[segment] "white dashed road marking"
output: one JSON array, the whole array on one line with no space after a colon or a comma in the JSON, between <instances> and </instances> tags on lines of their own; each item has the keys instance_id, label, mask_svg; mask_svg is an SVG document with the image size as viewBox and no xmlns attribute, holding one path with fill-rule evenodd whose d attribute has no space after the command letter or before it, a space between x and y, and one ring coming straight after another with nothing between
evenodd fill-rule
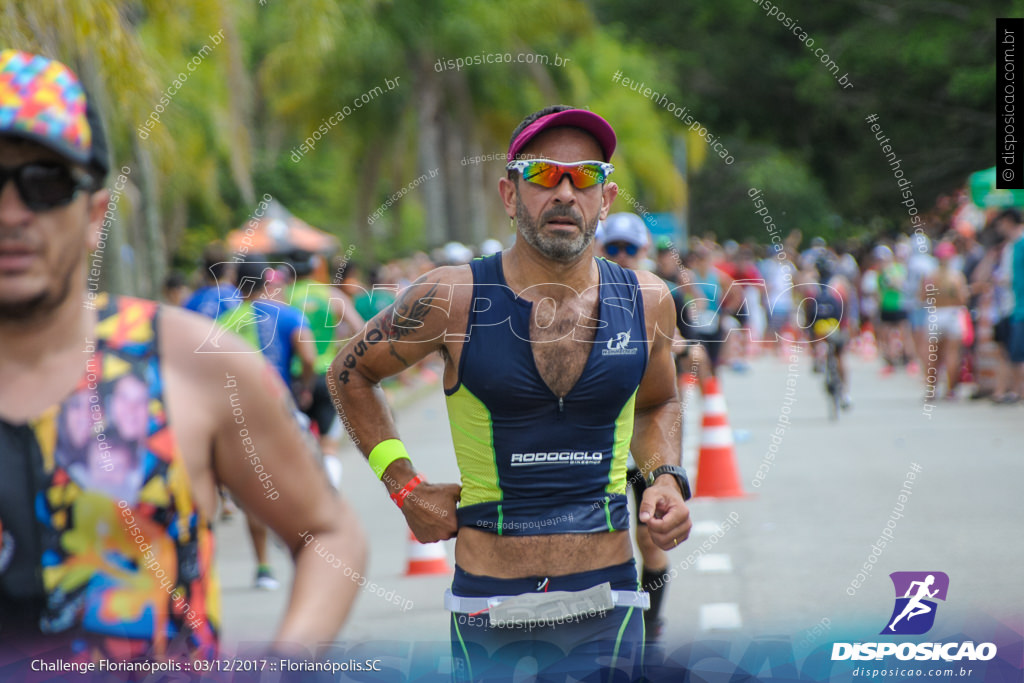
<instances>
[{"instance_id":1,"label":"white dashed road marking","mask_svg":"<svg viewBox=\"0 0 1024 683\"><path fill-rule=\"evenodd\" d=\"M729 555L725 554L706 554L698 557L695 565L698 572L707 573L715 573L724 574L732 572L732 563Z\"/></svg>"},{"instance_id":2,"label":"white dashed road marking","mask_svg":"<svg viewBox=\"0 0 1024 683\"><path fill-rule=\"evenodd\" d=\"M712 520L700 520L695 523L692 528L692 534L699 536L709 536L718 533L721 528L721 524Z\"/></svg>"},{"instance_id":3,"label":"white dashed road marking","mask_svg":"<svg viewBox=\"0 0 1024 683\"><path fill-rule=\"evenodd\" d=\"M739 608L736 603L713 603L701 605L699 623L701 631L726 630L732 630L739 629L742 624Z\"/></svg>"}]
</instances>

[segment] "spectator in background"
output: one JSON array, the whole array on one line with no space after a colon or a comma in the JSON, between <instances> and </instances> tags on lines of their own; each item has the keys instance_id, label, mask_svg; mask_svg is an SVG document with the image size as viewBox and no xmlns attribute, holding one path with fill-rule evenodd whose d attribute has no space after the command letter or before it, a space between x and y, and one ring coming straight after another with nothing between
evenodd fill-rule
<instances>
[{"instance_id":1,"label":"spectator in background","mask_svg":"<svg viewBox=\"0 0 1024 683\"><path fill-rule=\"evenodd\" d=\"M242 302L234 283L235 269L223 244L214 242L207 245L203 253L202 275L204 284L198 288L184 304L184 308L212 318L216 318L239 305Z\"/></svg>"},{"instance_id":2,"label":"spectator in background","mask_svg":"<svg viewBox=\"0 0 1024 683\"><path fill-rule=\"evenodd\" d=\"M883 375L892 374L897 364L905 363L912 348L911 333L904 293L907 277L907 268L896 253L878 251L875 256L880 257L878 273L879 319L879 344L884 362Z\"/></svg>"},{"instance_id":3,"label":"spectator in background","mask_svg":"<svg viewBox=\"0 0 1024 683\"><path fill-rule=\"evenodd\" d=\"M879 300L879 277L881 269L894 258L891 249L883 244L878 244L871 250L870 257L860 279L860 324L863 329L870 329L877 339L880 335L879 318L880 307Z\"/></svg>"},{"instance_id":4,"label":"spectator in background","mask_svg":"<svg viewBox=\"0 0 1024 683\"><path fill-rule=\"evenodd\" d=\"M922 283L927 276L935 272L938 266L936 258L931 254L932 242L926 235L915 233L905 242L900 242L900 251L906 254L905 260L907 272L904 293L904 304L908 312L908 321L911 329L909 361L907 367L908 374L917 374L920 370L919 361L923 361L928 353L928 344L927 313L924 309L924 302L920 296Z\"/></svg>"},{"instance_id":5,"label":"spectator in background","mask_svg":"<svg viewBox=\"0 0 1024 683\"><path fill-rule=\"evenodd\" d=\"M167 275L164 281L162 291L162 298L164 302L174 306L184 306L184 302L191 296L191 290L187 285L184 275L178 271L173 271Z\"/></svg>"},{"instance_id":6,"label":"spectator in background","mask_svg":"<svg viewBox=\"0 0 1024 683\"><path fill-rule=\"evenodd\" d=\"M762 339L766 318L763 305L763 278L754 263L754 252L748 245L738 246L734 241L735 248L726 250L728 258L718 265L718 269L737 284L725 294L736 303L731 305L727 299L726 304L737 324L737 333L727 338L726 344L731 346L731 369L737 372L747 372L750 368L748 360L752 352L751 344Z\"/></svg>"},{"instance_id":7,"label":"spectator in background","mask_svg":"<svg viewBox=\"0 0 1024 683\"><path fill-rule=\"evenodd\" d=\"M395 283L390 282L385 268L381 265L370 272L368 287L362 287L361 283L355 282L345 284L355 284L360 291L351 295L357 312L363 320L368 321L392 304L395 300L398 288Z\"/></svg>"},{"instance_id":8,"label":"spectator in background","mask_svg":"<svg viewBox=\"0 0 1024 683\"><path fill-rule=\"evenodd\" d=\"M836 245L835 275L842 277L850 289L845 297L845 304L847 308L845 312L853 334L857 334L859 330L859 322L861 318L860 303L860 298L857 294L857 290L860 280L860 267L848 244L842 243Z\"/></svg>"},{"instance_id":9,"label":"spectator in background","mask_svg":"<svg viewBox=\"0 0 1024 683\"><path fill-rule=\"evenodd\" d=\"M987 245L984 256L971 273L969 280L970 291L977 299L979 326L990 325L992 337L995 347L995 379L989 386L979 386L970 398L974 399L989 398L996 404L1013 404L1020 398L1010 387L1013 373L1009 357L1011 322L1014 306L1014 299L1010 281L1009 240L1013 219L1005 220L1005 212L989 224L980 236L983 243Z\"/></svg>"},{"instance_id":10,"label":"spectator in background","mask_svg":"<svg viewBox=\"0 0 1024 683\"><path fill-rule=\"evenodd\" d=\"M966 281L962 272L951 265L957 251L951 242L940 242L935 249L935 256L938 262L938 269L924 277L919 298L927 304L925 329L926 343L922 356L926 362L926 400L932 400L936 394L940 369L944 366L947 380L945 398L955 399L961 363L961 343L965 332L964 319L969 294Z\"/></svg>"},{"instance_id":11,"label":"spectator in background","mask_svg":"<svg viewBox=\"0 0 1024 683\"><path fill-rule=\"evenodd\" d=\"M1008 211L999 217L1007 235L1007 245L1004 251L1005 270L1009 276L1010 288L1013 298L1009 337L1009 358L1013 368L1010 377L1010 394L1019 397L1024 396L1024 226L1019 213L1015 211Z\"/></svg>"},{"instance_id":12,"label":"spectator in background","mask_svg":"<svg viewBox=\"0 0 1024 683\"><path fill-rule=\"evenodd\" d=\"M800 254L799 265L801 270L805 271L809 271L817 267L815 266L822 258L831 257L831 253L828 249L826 240L819 235L811 239L810 247Z\"/></svg>"},{"instance_id":13,"label":"spectator in background","mask_svg":"<svg viewBox=\"0 0 1024 683\"><path fill-rule=\"evenodd\" d=\"M696 296L689 302L682 318L683 328L682 333L686 339L700 342L705 349L710 362L711 375L716 375L721 359L723 343L725 336L720 313L722 308L724 296L731 282L726 275L714 267L711 250L707 245L699 243L691 252L688 265L692 270L695 279L693 287Z\"/></svg>"},{"instance_id":14,"label":"spectator in background","mask_svg":"<svg viewBox=\"0 0 1024 683\"><path fill-rule=\"evenodd\" d=\"M793 292L795 268L781 247L773 244L766 248L757 267L765 283L765 291L767 299L767 324L765 342L775 343L784 331L791 327L791 321L794 310Z\"/></svg>"}]
</instances>

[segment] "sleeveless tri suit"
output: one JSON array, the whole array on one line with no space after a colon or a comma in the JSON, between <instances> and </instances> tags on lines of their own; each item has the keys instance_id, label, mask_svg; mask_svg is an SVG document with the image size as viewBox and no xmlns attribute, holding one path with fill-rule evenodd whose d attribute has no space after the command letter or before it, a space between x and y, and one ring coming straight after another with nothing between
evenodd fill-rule
<instances>
[{"instance_id":1,"label":"sleeveless tri suit","mask_svg":"<svg viewBox=\"0 0 1024 683\"><path fill-rule=\"evenodd\" d=\"M564 397L557 397L541 378L535 363L529 335L532 306L529 290L516 297L505 281L500 254L472 261L473 297L455 388L446 391L451 432L461 475L462 491L457 524L501 535L537 535L628 531L630 523L626 496L626 466L632 434L635 395L647 366L648 349L642 297L635 274L605 259L596 259L600 275L598 320L580 320L578 325L596 328L586 364L578 381ZM631 657L634 663L642 657L643 625L639 608L616 607L605 616L526 631L488 627L486 618L453 611L451 629L457 678L479 678L497 649L512 657L529 656L547 660L551 644L577 657ZM638 591L636 570L633 562L568 576L497 579L472 575L457 567L450 594L465 598L517 595L537 591L579 591L608 581L615 591Z\"/></svg>"}]
</instances>

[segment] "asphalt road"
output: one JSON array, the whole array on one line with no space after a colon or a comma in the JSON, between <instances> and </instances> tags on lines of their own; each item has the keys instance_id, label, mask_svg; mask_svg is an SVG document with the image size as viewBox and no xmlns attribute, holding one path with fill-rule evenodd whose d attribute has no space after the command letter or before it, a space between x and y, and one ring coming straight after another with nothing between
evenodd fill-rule
<instances>
[{"instance_id":1,"label":"asphalt road","mask_svg":"<svg viewBox=\"0 0 1024 683\"><path fill-rule=\"evenodd\" d=\"M744 488L751 495L741 499L697 499L690 503L696 526L691 539L669 554L677 575L667 588L665 645L675 645L717 635L748 637L782 634L809 642L848 635L863 639L881 631L892 608L894 594L888 574L895 571L942 571L950 576L949 597L936 619L936 628L956 632L964 622L982 615L1024 632L1021 622L1024 509L1020 503L1020 483L1024 474L1023 409L966 401L937 403L929 414L923 408L921 379L901 374L880 378L878 362L851 360L853 409L836 422L828 421L820 375L812 375L806 356L791 367L786 357L760 357L746 375L724 371L723 382L731 423L741 438L734 449ZM448 640L448 620L441 598L451 576L405 577L408 534L402 517L355 449L343 452L343 492L358 509L371 541L368 578L412 602L407 611L375 595L361 595L339 639L347 642ZM279 547L272 548L272 563L286 586L274 593L252 589L254 566L242 519L218 524L218 558L222 581L225 646L268 640L288 595L289 559ZM418 467L434 482L458 481L442 392L438 386L398 413L399 427ZM700 427L699 401L690 401L684 424L684 463L695 474ZM451 564L453 548L443 543Z\"/></svg>"}]
</instances>

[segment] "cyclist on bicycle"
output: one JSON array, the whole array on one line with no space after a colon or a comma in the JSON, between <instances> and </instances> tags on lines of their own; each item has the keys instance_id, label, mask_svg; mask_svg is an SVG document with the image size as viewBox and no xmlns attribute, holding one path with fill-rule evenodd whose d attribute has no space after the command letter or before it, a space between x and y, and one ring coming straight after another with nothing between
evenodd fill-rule
<instances>
[{"instance_id":1,"label":"cyclist on bicycle","mask_svg":"<svg viewBox=\"0 0 1024 683\"><path fill-rule=\"evenodd\" d=\"M808 331L814 359L818 358L824 343L831 345L835 349L840 386L840 406L846 410L853 405L848 392L849 384L843 354L846 343L850 339L849 326L849 316L844 316L845 301L850 291L848 283L842 276L835 275L834 261L825 256L817 259L813 272L813 282L807 285L806 296L801 303L801 315L803 319L803 328Z\"/></svg>"}]
</instances>

